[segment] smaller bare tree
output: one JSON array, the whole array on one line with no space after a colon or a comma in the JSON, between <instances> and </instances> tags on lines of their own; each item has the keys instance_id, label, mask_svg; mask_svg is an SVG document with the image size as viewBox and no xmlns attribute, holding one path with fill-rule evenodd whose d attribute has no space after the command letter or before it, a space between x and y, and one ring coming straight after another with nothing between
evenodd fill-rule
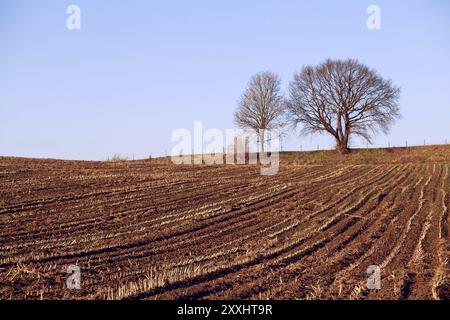
<instances>
[{"instance_id":1,"label":"smaller bare tree","mask_svg":"<svg viewBox=\"0 0 450 320\"><path fill-rule=\"evenodd\" d=\"M266 130L281 128L284 109L284 99L281 93L280 87L281 83L279 76L271 72L267 71L256 74L252 77L248 85L239 102L237 111L235 113L235 122L240 128L253 131L257 134L260 150L264 153L264 147Z\"/></svg>"}]
</instances>

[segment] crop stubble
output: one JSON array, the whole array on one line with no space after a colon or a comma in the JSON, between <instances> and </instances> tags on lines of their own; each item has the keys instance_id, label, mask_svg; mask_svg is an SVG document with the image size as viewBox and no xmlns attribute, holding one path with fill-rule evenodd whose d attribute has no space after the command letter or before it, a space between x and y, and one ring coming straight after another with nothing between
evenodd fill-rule
<instances>
[{"instance_id":1,"label":"crop stubble","mask_svg":"<svg viewBox=\"0 0 450 320\"><path fill-rule=\"evenodd\" d=\"M450 186L449 167L448 163L346 164L282 165L276 176L261 176L256 166L183 166L145 161L121 162L92 162L2 158L0 164L0 298L47 299L51 298L102 299L351 299L449 299L448 238L448 215ZM82 269L82 290L66 290L66 267L73 263ZM380 265L382 272L381 290L367 290L366 285L366 268L371 265Z\"/></svg>"}]
</instances>

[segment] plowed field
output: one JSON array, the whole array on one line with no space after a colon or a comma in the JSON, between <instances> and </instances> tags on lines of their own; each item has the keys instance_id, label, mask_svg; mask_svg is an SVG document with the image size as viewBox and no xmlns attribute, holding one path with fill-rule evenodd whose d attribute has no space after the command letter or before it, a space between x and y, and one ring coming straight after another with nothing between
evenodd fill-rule
<instances>
[{"instance_id":1,"label":"plowed field","mask_svg":"<svg viewBox=\"0 0 450 320\"><path fill-rule=\"evenodd\" d=\"M275 176L261 176L257 167L249 165L197 166L179 166L151 161L95 162L2 158L0 162L0 299L310 299L446 299L450 298L448 218L450 203L450 164L444 161L406 161L402 163L311 163L283 164ZM70 264L81 267L81 290L66 289L67 268ZM367 267L375 264L381 268L381 290L367 289Z\"/></svg>"}]
</instances>

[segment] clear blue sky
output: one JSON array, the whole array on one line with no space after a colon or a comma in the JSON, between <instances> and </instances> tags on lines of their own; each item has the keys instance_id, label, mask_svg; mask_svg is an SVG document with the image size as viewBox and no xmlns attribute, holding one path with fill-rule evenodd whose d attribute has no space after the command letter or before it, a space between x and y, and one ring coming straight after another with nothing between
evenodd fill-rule
<instances>
[{"instance_id":1,"label":"clear blue sky","mask_svg":"<svg viewBox=\"0 0 450 320\"><path fill-rule=\"evenodd\" d=\"M374 68L402 88L401 107L403 117L394 127L389 136L380 135L375 141L375 146L401 145L407 138L410 144L441 143L450 137L450 1L278 1L184 1L0 0L0 155L78 159L103 159L115 153L138 157L162 154L174 145L170 140L171 132L177 128L192 128L194 120L202 120L206 128L233 128L233 114L238 99L250 76L256 72L269 69L281 74L284 90L295 73L305 64L316 64L327 58L356 58ZM318 143L323 148L332 146L332 141L326 137L299 137L293 132L284 149L315 149ZM81 30L67 30L66 25L66 7L75 3L81 7ZM367 8L371 3L381 7L382 30L368 30L366 26Z\"/></svg>"}]
</instances>

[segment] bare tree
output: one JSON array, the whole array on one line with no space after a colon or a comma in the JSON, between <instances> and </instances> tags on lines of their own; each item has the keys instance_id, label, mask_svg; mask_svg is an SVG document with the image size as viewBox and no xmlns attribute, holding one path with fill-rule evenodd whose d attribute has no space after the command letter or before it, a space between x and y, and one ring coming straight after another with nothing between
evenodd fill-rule
<instances>
[{"instance_id":1,"label":"bare tree","mask_svg":"<svg viewBox=\"0 0 450 320\"><path fill-rule=\"evenodd\" d=\"M237 111L235 113L235 122L240 128L254 131L257 135L259 144L262 152L264 152L264 146L266 130L281 128L284 109L284 99L281 93L280 87L281 83L279 76L272 72L266 71L254 75L249 82L246 89L239 102Z\"/></svg>"},{"instance_id":2,"label":"bare tree","mask_svg":"<svg viewBox=\"0 0 450 320\"><path fill-rule=\"evenodd\" d=\"M380 131L387 133L391 125L400 117L399 106L400 89L392 84L391 80L385 80L374 70L369 68L355 60L328 60L317 66L307 66L294 76L294 80L290 84L290 96L287 103L288 121L296 127L301 124L303 134L327 132L333 136L336 142L336 147L342 154L349 151L349 140L351 136L359 136L371 144L373 135Z\"/></svg>"}]
</instances>

